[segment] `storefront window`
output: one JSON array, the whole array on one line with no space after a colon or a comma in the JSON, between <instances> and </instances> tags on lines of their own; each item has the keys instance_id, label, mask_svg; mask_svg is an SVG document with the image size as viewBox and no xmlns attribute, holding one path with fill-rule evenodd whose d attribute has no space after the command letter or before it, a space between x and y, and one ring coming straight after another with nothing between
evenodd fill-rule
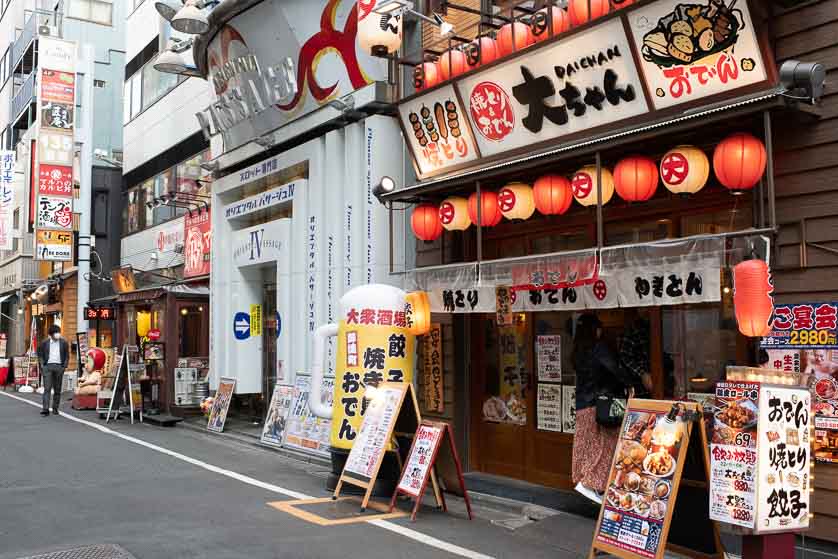
<instances>
[{"instance_id":1,"label":"storefront window","mask_svg":"<svg viewBox=\"0 0 838 559\"><path fill-rule=\"evenodd\" d=\"M483 410L483 421L524 425L527 421L527 393L529 386L529 372L527 318L525 314L516 314L510 326L498 327L494 317L489 315L482 323L485 330L485 347L486 363Z\"/></svg>"}]
</instances>

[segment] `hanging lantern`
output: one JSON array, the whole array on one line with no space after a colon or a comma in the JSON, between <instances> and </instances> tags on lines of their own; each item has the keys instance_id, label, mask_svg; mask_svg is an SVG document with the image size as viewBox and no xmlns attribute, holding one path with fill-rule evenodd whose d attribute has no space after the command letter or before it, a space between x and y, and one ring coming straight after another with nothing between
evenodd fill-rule
<instances>
[{"instance_id":1,"label":"hanging lantern","mask_svg":"<svg viewBox=\"0 0 838 559\"><path fill-rule=\"evenodd\" d=\"M701 190L706 184L709 177L709 161L704 152L694 146L678 146L665 154L660 163L660 176L666 188L672 193L685 195L694 194Z\"/></svg>"},{"instance_id":2,"label":"hanging lantern","mask_svg":"<svg viewBox=\"0 0 838 559\"><path fill-rule=\"evenodd\" d=\"M591 20L597 19L609 13L610 9L610 5L609 0L570 0L568 4L568 12L571 23L575 26L579 26L584 24ZM590 1L590 15L588 11Z\"/></svg>"},{"instance_id":3,"label":"hanging lantern","mask_svg":"<svg viewBox=\"0 0 838 559\"><path fill-rule=\"evenodd\" d=\"M420 91L431 88L440 83L440 73L438 64L435 62L426 62L421 65L415 67L414 72L414 85L416 90Z\"/></svg>"},{"instance_id":4,"label":"hanging lantern","mask_svg":"<svg viewBox=\"0 0 838 559\"><path fill-rule=\"evenodd\" d=\"M748 133L736 133L726 138L715 147L713 158L713 166L715 174L721 184L731 190L745 190L753 188L760 179L764 173L767 159L765 146L761 140Z\"/></svg>"},{"instance_id":5,"label":"hanging lantern","mask_svg":"<svg viewBox=\"0 0 838 559\"><path fill-rule=\"evenodd\" d=\"M543 41L567 31L570 27L570 18L565 10L557 6L542 8L534 14L530 24L534 41L537 43ZM551 35L549 22L551 18L552 14L552 33Z\"/></svg>"},{"instance_id":6,"label":"hanging lantern","mask_svg":"<svg viewBox=\"0 0 838 559\"><path fill-rule=\"evenodd\" d=\"M503 216L500 210L497 193L489 191L490 192L483 191L481 194L481 226L490 227L497 225L501 220ZM471 222L478 225L478 214L477 216L478 200L476 191L468 198L468 212Z\"/></svg>"},{"instance_id":7,"label":"hanging lantern","mask_svg":"<svg viewBox=\"0 0 838 559\"><path fill-rule=\"evenodd\" d=\"M473 69L492 62L498 58L498 50L497 43L492 37L484 36L470 43L465 47L466 63L469 69Z\"/></svg>"},{"instance_id":8,"label":"hanging lantern","mask_svg":"<svg viewBox=\"0 0 838 559\"><path fill-rule=\"evenodd\" d=\"M598 202L598 194L596 184L596 179L597 175L596 166L586 166L575 173L571 183L573 195L577 202L584 206L596 206ZM602 167L601 172L603 205L607 204L613 196L614 190L614 181L612 173L609 169Z\"/></svg>"},{"instance_id":9,"label":"hanging lantern","mask_svg":"<svg viewBox=\"0 0 838 559\"><path fill-rule=\"evenodd\" d=\"M621 159L614 169L614 183L617 194L623 199L629 202L636 202L649 200L654 195L657 188L659 177L656 162L650 158L641 156L635 156Z\"/></svg>"},{"instance_id":10,"label":"hanging lantern","mask_svg":"<svg viewBox=\"0 0 838 559\"><path fill-rule=\"evenodd\" d=\"M449 231L462 231L467 229L471 224L468 212L468 202L465 198L459 197L449 197L440 204L439 213L440 222L445 229Z\"/></svg>"},{"instance_id":11,"label":"hanging lantern","mask_svg":"<svg viewBox=\"0 0 838 559\"><path fill-rule=\"evenodd\" d=\"M373 13L379 4L383 4L387 0L365 0L357 3L358 24L357 35L358 44L365 53L374 56L384 56L392 54L400 48L402 41L402 15Z\"/></svg>"},{"instance_id":12,"label":"hanging lantern","mask_svg":"<svg viewBox=\"0 0 838 559\"><path fill-rule=\"evenodd\" d=\"M417 291L405 294L405 315L409 333L417 336L426 334L430 331L431 323L431 313L429 299L427 292L421 291Z\"/></svg>"},{"instance_id":13,"label":"hanging lantern","mask_svg":"<svg viewBox=\"0 0 838 559\"><path fill-rule=\"evenodd\" d=\"M498 53L499 57L504 57L526 48L534 43L531 30L529 26L521 22L515 22L503 25L498 32L497 37Z\"/></svg>"},{"instance_id":14,"label":"hanging lantern","mask_svg":"<svg viewBox=\"0 0 838 559\"><path fill-rule=\"evenodd\" d=\"M424 241L433 241L441 236L443 228L439 216L439 211L437 207L431 204L420 204L414 210L411 219L412 228L416 237Z\"/></svg>"},{"instance_id":15,"label":"hanging lantern","mask_svg":"<svg viewBox=\"0 0 838 559\"><path fill-rule=\"evenodd\" d=\"M438 62L442 81L446 81L467 71L467 58L465 53L460 50L451 49L443 53L440 57Z\"/></svg>"},{"instance_id":16,"label":"hanging lantern","mask_svg":"<svg viewBox=\"0 0 838 559\"><path fill-rule=\"evenodd\" d=\"M758 337L767 335L770 331L770 320L773 314L773 299L771 295L773 288L771 281L770 270L766 262L756 259L751 259L743 262L735 266L733 271L734 287L734 309L740 332L744 335L750 337Z\"/></svg>"},{"instance_id":17,"label":"hanging lantern","mask_svg":"<svg viewBox=\"0 0 838 559\"><path fill-rule=\"evenodd\" d=\"M534 203L539 212L545 215L560 215L565 213L569 208L572 202L573 198L572 188L570 182L565 177L558 175L552 175L548 174L541 177L536 180L533 187L534 195Z\"/></svg>"},{"instance_id":18,"label":"hanging lantern","mask_svg":"<svg viewBox=\"0 0 838 559\"><path fill-rule=\"evenodd\" d=\"M522 183L515 182L507 185L498 192L498 201L501 213L506 218L510 220L516 219L525 220L530 218L535 210L535 206L533 190L529 185Z\"/></svg>"}]
</instances>

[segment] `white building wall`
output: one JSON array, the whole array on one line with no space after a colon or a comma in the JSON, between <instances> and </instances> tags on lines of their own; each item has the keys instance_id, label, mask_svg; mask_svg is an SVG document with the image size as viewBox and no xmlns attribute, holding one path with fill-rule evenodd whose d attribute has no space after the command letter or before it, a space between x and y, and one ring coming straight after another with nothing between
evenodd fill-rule
<instances>
[{"instance_id":1,"label":"white building wall","mask_svg":"<svg viewBox=\"0 0 838 559\"><path fill-rule=\"evenodd\" d=\"M147 44L158 36L161 31L162 19L154 7L154 1L145 1L135 10L128 16L126 30L126 60L131 60L141 51L145 48Z\"/></svg>"}]
</instances>

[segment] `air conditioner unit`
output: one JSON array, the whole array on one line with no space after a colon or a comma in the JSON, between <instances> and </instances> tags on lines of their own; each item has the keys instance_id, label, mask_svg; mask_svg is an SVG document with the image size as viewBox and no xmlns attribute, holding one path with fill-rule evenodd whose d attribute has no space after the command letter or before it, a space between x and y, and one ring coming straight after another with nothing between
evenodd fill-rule
<instances>
[{"instance_id":1,"label":"air conditioner unit","mask_svg":"<svg viewBox=\"0 0 838 559\"><path fill-rule=\"evenodd\" d=\"M38 29L39 36L40 35L50 36L51 34L51 30L50 26L46 25L40 25Z\"/></svg>"}]
</instances>

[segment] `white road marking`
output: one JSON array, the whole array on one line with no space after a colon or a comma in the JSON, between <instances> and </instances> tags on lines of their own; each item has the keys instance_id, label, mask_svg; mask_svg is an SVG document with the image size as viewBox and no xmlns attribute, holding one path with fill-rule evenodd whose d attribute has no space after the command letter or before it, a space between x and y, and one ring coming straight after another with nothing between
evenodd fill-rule
<instances>
[{"instance_id":1,"label":"white road marking","mask_svg":"<svg viewBox=\"0 0 838 559\"><path fill-rule=\"evenodd\" d=\"M229 470L219 467L131 436L120 433L102 425L61 412L59 416L92 428L104 433L177 459L214 473L236 480L249 485L286 496L293 499L310 499L314 497L299 492L287 489ZM379 520L370 520L365 523L390 531L431 547L445 551L451 554L472 559L494 559L493 557L452 544L404 526L387 521ZM14 399L35 407L40 408L41 404L0 390L0 395Z\"/></svg>"}]
</instances>

